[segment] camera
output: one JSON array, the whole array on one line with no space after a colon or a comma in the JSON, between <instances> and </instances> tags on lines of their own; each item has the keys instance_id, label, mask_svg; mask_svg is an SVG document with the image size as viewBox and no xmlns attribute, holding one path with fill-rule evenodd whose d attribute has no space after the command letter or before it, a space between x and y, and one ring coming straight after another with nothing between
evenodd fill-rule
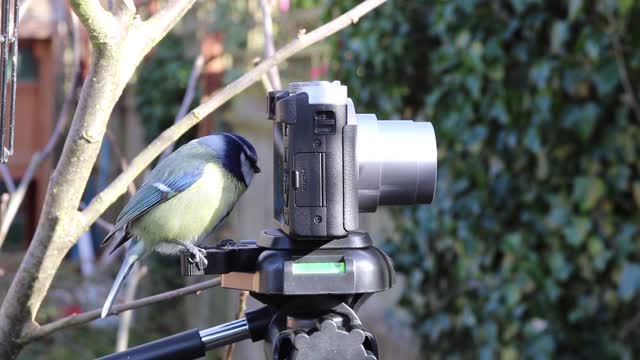
<instances>
[{"instance_id":1,"label":"camera","mask_svg":"<svg viewBox=\"0 0 640 360\"><path fill-rule=\"evenodd\" d=\"M358 228L358 212L375 212L379 205L429 204L434 197L437 173L437 149L434 129L431 123L393 120L378 121L375 114L357 114L353 102L347 97L347 88L338 81L293 82L287 91L271 91L268 96L268 118L274 121L274 217L284 232L297 240L327 238L342 238Z\"/></svg>"}]
</instances>

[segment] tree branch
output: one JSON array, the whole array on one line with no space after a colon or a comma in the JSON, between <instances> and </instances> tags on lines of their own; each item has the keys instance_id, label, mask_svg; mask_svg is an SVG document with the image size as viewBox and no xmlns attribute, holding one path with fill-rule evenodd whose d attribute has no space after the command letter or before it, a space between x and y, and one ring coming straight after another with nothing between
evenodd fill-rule
<instances>
[{"instance_id":1,"label":"tree branch","mask_svg":"<svg viewBox=\"0 0 640 360\"><path fill-rule=\"evenodd\" d=\"M184 96L179 110L174 119L174 124L178 122L186 116L190 106L195 96L197 84L204 64L204 56L200 53L194 61ZM176 142L172 142L163 152L160 159L165 159L173 150Z\"/></svg>"},{"instance_id":2,"label":"tree branch","mask_svg":"<svg viewBox=\"0 0 640 360\"><path fill-rule=\"evenodd\" d=\"M70 26L72 34L73 44L73 57L69 85L70 87L65 98L60 112L57 119L56 125L48 142L42 151L41 156L43 160L50 156L55 148L57 147L62 139L70 117L71 108L77 95L77 91L81 77L81 70L82 46L80 37L78 17L72 12L70 12Z\"/></svg>"},{"instance_id":3,"label":"tree branch","mask_svg":"<svg viewBox=\"0 0 640 360\"><path fill-rule=\"evenodd\" d=\"M260 0L260 5L262 10L263 18L264 47L264 57L267 58L273 56L275 52L275 49L273 33L273 28L270 5L266 0ZM271 86L276 89L282 89L280 77L277 67L272 67L268 73L269 77Z\"/></svg>"},{"instance_id":4,"label":"tree branch","mask_svg":"<svg viewBox=\"0 0 640 360\"><path fill-rule=\"evenodd\" d=\"M239 301L238 310L234 319L237 320L245 316L247 306L246 305L247 299L249 292L247 291L241 291L239 297ZM224 359L227 360L232 360L233 352L234 352L236 343L232 343L227 345Z\"/></svg>"},{"instance_id":5,"label":"tree branch","mask_svg":"<svg viewBox=\"0 0 640 360\"><path fill-rule=\"evenodd\" d=\"M175 25L192 6L195 2L195 0L171 0L169 4L164 8L147 20L141 24L139 35L146 38L145 53L156 45Z\"/></svg>"},{"instance_id":6,"label":"tree branch","mask_svg":"<svg viewBox=\"0 0 640 360\"><path fill-rule=\"evenodd\" d=\"M108 232L112 231L115 226L114 224L102 218L98 218L95 223L97 225L107 232Z\"/></svg>"},{"instance_id":7,"label":"tree branch","mask_svg":"<svg viewBox=\"0 0 640 360\"><path fill-rule=\"evenodd\" d=\"M129 303L115 305L108 316L116 315L126 311L173 299L179 297L199 292L209 288L216 287L222 283L220 277L182 288L139 299ZM23 344L27 344L50 334L53 332L72 326L85 324L99 318L102 309L96 309L84 313L71 315L40 326L36 326L24 332L18 341Z\"/></svg>"},{"instance_id":8,"label":"tree branch","mask_svg":"<svg viewBox=\"0 0 640 360\"><path fill-rule=\"evenodd\" d=\"M78 17L86 29L93 44L97 46L108 43L115 35L122 30L120 25L112 14L103 8L99 0L70 0L71 6Z\"/></svg>"},{"instance_id":9,"label":"tree branch","mask_svg":"<svg viewBox=\"0 0 640 360\"><path fill-rule=\"evenodd\" d=\"M304 34L299 34L297 39L291 42L241 77L219 91L207 101L196 108L180 121L164 131L146 148L131 161L129 169L121 174L104 190L96 196L82 213L87 223L93 222L114 202L126 191L127 184L134 180L165 148L198 123L206 116L257 81L273 67L305 48L356 22L361 17L387 0L367 0L335 19L311 32Z\"/></svg>"},{"instance_id":10,"label":"tree branch","mask_svg":"<svg viewBox=\"0 0 640 360\"><path fill-rule=\"evenodd\" d=\"M261 82L267 93L274 90L274 88L268 75L269 74L265 74L261 76ZM261 60L259 57L258 57L253 60L253 65L254 67L260 64Z\"/></svg>"},{"instance_id":11,"label":"tree branch","mask_svg":"<svg viewBox=\"0 0 640 360\"><path fill-rule=\"evenodd\" d=\"M18 23L19 21L20 23L26 14L32 2L32 0L22 0L20 3L18 19Z\"/></svg>"},{"instance_id":12,"label":"tree branch","mask_svg":"<svg viewBox=\"0 0 640 360\"><path fill-rule=\"evenodd\" d=\"M114 153L118 158L122 171L126 171L129 166L128 160L126 158L120 148L116 138L111 131L108 130L104 133L111 143L111 147ZM136 186L132 181L128 186L128 193L132 196L137 192Z\"/></svg>"},{"instance_id":13,"label":"tree branch","mask_svg":"<svg viewBox=\"0 0 640 360\"><path fill-rule=\"evenodd\" d=\"M128 311L120 316L119 321L116 339L116 352L120 352L126 350L128 347L130 330L133 317L133 311ZM134 300L136 291L140 280L147 274L148 267L139 263L134 265L125 293L124 302L129 303Z\"/></svg>"},{"instance_id":14,"label":"tree branch","mask_svg":"<svg viewBox=\"0 0 640 360\"><path fill-rule=\"evenodd\" d=\"M636 120L640 122L640 105L637 99L628 73L624 55L624 50L621 43L619 31L616 27L615 17L609 12L608 19L613 30L611 35L614 54L618 71L625 94L624 99L634 113Z\"/></svg>"},{"instance_id":15,"label":"tree branch","mask_svg":"<svg viewBox=\"0 0 640 360\"><path fill-rule=\"evenodd\" d=\"M71 0L72 6L89 31L93 46L92 60L60 158L50 179L46 196L37 227L28 249L0 307L0 359L15 359L23 346L15 340L33 322L56 273L68 251L91 225L77 210L99 152L108 121L115 105L127 83L148 49L145 39L152 35L140 35L140 18L120 19L123 24L103 9L98 0ZM172 23L179 21L175 18Z\"/></svg>"},{"instance_id":16,"label":"tree branch","mask_svg":"<svg viewBox=\"0 0 640 360\"><path fill-rule=\"evenodd\" d=\"M2 177L2 180L4 183L8 193L14 193L16 190L16 186L14 181L10 173L7 165L5 164L0 164L0 173ZM1 241L0 244L1 246Z\"/></svg>"}]
</instances>

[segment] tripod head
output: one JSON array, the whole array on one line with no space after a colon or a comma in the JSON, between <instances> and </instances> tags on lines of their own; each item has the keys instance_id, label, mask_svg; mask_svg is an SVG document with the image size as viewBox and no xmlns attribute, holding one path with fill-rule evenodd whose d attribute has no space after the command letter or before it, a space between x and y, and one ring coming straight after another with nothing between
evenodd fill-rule
<instances>
[{"instance_id":1,"label":"tripod head","mask_svg":"<svg viewBox=\"0 0 640 360\"><path fill-rule=\"evenodd\" d=\"M206 249L208 266L202 269L189 261L186 255L182 257L182 275L221 274L223 287L246 290L266 307L247 314L248 318L188 335L191 343L209 349L247 338L257 341L265 339L265 353L269 359L354 359L373 360L379 358L375 337L363 327L355 312L372 294L390 288L396 279L391 258L373 245L369 234L358 229L358 212L374 212L378 205L400 205L430 203L435 193L437 151L432 124L407 121L378 121L373 114L357 114L352 101L347 96L347 88L338 82L317 81L291 84L288 91L273 91L268 94L268 118L273 121L274 149L274 216L279 228L261 231L257 240L234 242L230 240ZM170 345L155 344L154 349Z\"/></svg>"}]
</instances>

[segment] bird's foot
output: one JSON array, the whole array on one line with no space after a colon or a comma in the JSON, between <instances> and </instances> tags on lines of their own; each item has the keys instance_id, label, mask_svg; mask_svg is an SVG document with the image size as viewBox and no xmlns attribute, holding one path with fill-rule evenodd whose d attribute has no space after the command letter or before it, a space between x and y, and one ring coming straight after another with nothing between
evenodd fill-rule
<instances>
[{"instance_id":1,"label":"bird's foot","mask_svg":"<svg viewBox=\"0 0 640 360\"><path fill-rule=\"evenodd\" d=\"M231 239L225 239L218 241L213 247L216 249L236 249L238 248L238 244L234 241Z\"/></svg>"},{"instance_id":2,"label":"bird's foot","mask_svg":"<svg viewBox=\"0 0 640 360\"><path fill-rule=\"evenodd\" d=\"M189 261L197 265L198 269L202 270L206 268L208 264L208 262L206 258L206 250L198 247L194 246L186 250L189 252Z\"/></svg>"}]
</instances>

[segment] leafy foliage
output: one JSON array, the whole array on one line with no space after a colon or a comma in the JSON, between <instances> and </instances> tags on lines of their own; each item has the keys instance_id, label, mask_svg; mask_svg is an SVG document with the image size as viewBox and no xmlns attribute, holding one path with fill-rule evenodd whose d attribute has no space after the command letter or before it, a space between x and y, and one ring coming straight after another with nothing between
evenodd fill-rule
<instances>
[{"instance_id":1,"label":"leafy foliage","mask_svg":"<svg viewBox=\"0 0 640 360\"><path fill-rule=\"evenodd\" d=\"M141 67L138 80L139 86L136 96L138 109L146 131L145 135L148 143L156 138L162 131L171 126L178 111L186 90L193 63L193 56L189 56L185 51L184 39L175 33L169 33L153 51ZM199 97L195 95L194 102Z\"/></svg>"},{"instance_id":2,"label":"leafy foliage","mask_svg":"<svg viewBox=\"0 0 640 360\"><path fill-rule=\"evenodd\" d=\"M412 313L425 350L434 357L451 355L486 358L547 357L611 358L638 356L640 331L640 119L630 106L631 95L624 90L622 64L632 85L640 84L640 39L638 35L640 8L635 1L565 1L522 0L500 1L456 0L441 2L391 2L337 35L332 76L347 84L359 112L376 112L382 117L428 119L435 125L439 147L439 183L434 204L397 211L398 226L388 247L397 269L409 280L401 304ZM352 5L336 1L331 8L337 13ZM615 50L616 37L623 45Z\"/></svg>"}]
</instances>

